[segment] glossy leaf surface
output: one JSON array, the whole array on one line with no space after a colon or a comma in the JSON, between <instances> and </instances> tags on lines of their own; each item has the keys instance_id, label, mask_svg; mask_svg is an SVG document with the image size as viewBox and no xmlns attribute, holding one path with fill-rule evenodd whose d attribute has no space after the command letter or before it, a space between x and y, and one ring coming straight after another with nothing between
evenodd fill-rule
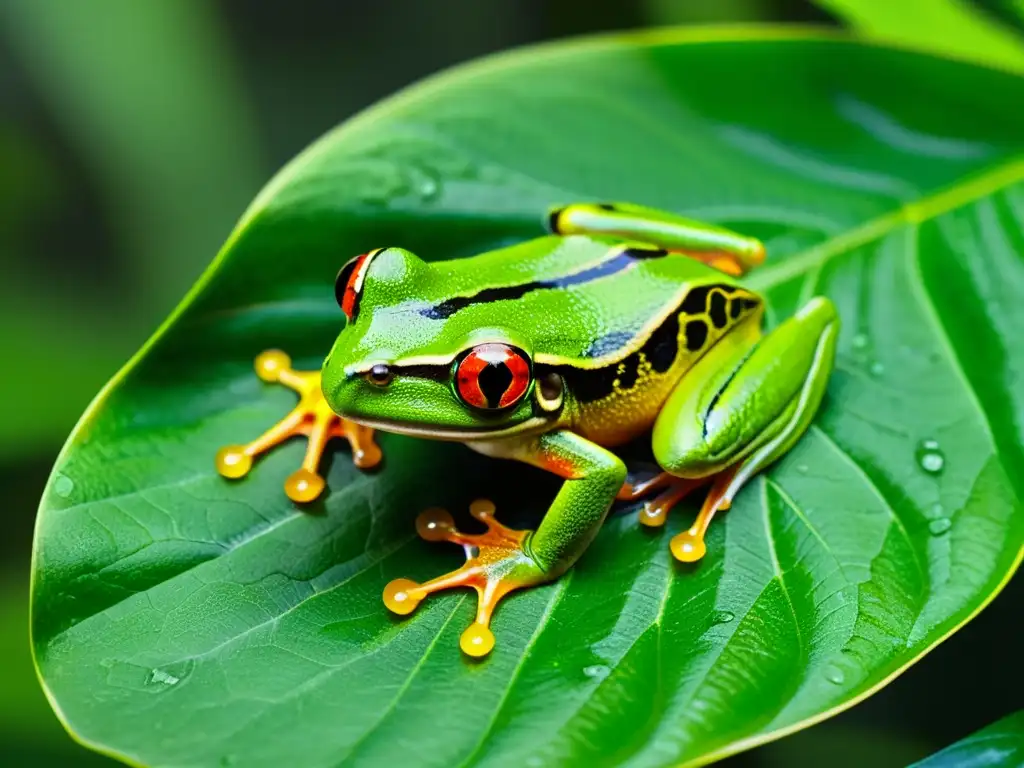
<instances>
[{"instance_id":1,"label":"glossy leaf surface","mask_svg":"<svg viewBox=\"0 0 1024 768\"><path fill-rule=\"evenodd\" d=\"M1024 348L1018 336L1024 325L1024 79L917 54L767 29L601 39L496 57L423 83L349 122L307 151L260 195L200 287L89 411L59 461L42 506L35 559L34 644L42 678L70 728L89 744L150 765L666 765L708 761L821 719L877 689L979 610L1014 571L1024 542ZM258 382L250 361L264 347L286 348L302 366L317 367L342 323L331 281L345 259L379 245L398 244L431 258L453 258L541 234L544 209L558 202L612 199L659 206L735 227L765 239L771 260L750 281L767 294L773 324L818 292L835 299L844 322L835 374L818 422L790 455L747 488L709 535L709 555L695 568L679 568L668 555L669 536L688 525L694 507L675 512L661 535L637 528L635 509L615 514L576 568L558 583L519 594L502 605L493 624L499 646L483 664L466 663L457 646L474 604L461 593L432 598L404 621L385 613L380 591L392 577L428 578L460 562L458 549L415 539L412 519L424 507L444 504L463 520L470 499L491 496L506 523L536 522L558 485L537 470L481 457L461 446L384 436L385 470L364 476L339 452L329 470L330 497L306 513L287 503L280 487L303 453L299 443L272 454L243 482L230 484L212 471L216 447L256 436L292 405L292 393Z\"/></svg>"},{"instance_id":2,"label":"glossy leaf surface","mask_svg":"<svg viewBox=\"0 0 1024 768\"><path fill-rule=\"evenodd\" d=\"M924 760L914 764L913 768L1013 768L1024 765L1024 709L1008 716L957 742Z\"/></svg>"}]
</instances>

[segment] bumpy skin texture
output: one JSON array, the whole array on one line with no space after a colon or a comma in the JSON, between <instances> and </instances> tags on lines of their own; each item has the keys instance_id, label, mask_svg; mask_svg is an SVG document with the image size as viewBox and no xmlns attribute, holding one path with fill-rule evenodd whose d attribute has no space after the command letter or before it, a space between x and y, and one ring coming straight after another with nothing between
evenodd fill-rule
<instances>
[{"instance_id":1,"label":"bumpy skin texture","mask_svg":"<svg viewBox=\"0 0 1024 768\"><path fill-rule=\"evenodd\" d=\"M428 263L402 248L379 249L351 260L339 273L336 293L348 322L325 361L320 385L327 404L349 424L432 438L461 441L483 454L526 462L566 479L537 531L509 531L492 518L490 502L478 501L473 511L489 528L477 537L458 532L447 513L426 513L416 524L423 538L452 541L467 548L467 564L422 586L400 578L385 590L385 603L396 613L409 613L428 593L457 586L473 586L480 596L477 621L463 635L462 648L469 655L486 655L495 643L488 626L495 605L508 591L554 579L576 563L596 534L617 494L636 495L625 483L626 466L609 450L653 428L653 451L665 473L649 485L665 490L645 508L644 524L661 525L669 509L692 489L710 483L709 494L693 527L672 539L671 548L678 560L693 561L704 555L703 535L716 511L726 508L747 479L789 449L808 426L821 401L833 362L838 322L833 304L819 297L767 336L761 337L762 301L735 279L765 258L760 242L728 231L630 204L578 205L553 210L548 216L553 235L466 259Z\"/></svg>"}]
</instances>

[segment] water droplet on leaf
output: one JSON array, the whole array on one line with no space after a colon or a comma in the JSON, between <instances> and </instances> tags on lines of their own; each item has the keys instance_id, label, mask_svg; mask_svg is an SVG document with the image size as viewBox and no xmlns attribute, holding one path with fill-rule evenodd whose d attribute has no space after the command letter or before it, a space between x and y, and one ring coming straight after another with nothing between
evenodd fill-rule
<instances>
[{"instance_id":1,"label":"water droplet on leaf","mask_svg":"<svg viewBox=\"0 0 1024 768\"><path fill-rule=\"evenodd\" d=\"M948 532L952 526L952 521L948 518L943 517L932 520L929 524L929 531L936 536L941 536Z\"/></svg>"},{"instance_id":2,"label":"water droplet on leaf","mask_svg":"<svg viewBox=\"0 0 1024 768\"><path fill-rule=\"evenodd\" d=\"M440 190L440 185L438 181L431 176L426 176L420 181L419 188L420 197L424 201L431 201L438 197Z\"/></svg>"},{"instance_id":3,"label":"water droplet on leaf","mask_svg":"<svg viewBox=\"0 0 1024 768\"><path fill-rule=\"evenodd\" d=\"M74 481L66 475L62 474L58 474L54 481L53 490L55 494L62 498L69 498L74 489Z\"/></svg>"},{"instance_id":4,"label":"water droplet on leaf","mask_svg":"<svg viewBox=\"0 0 1024 768\"><path fill-rule=\"evenodd\" d=\"M735 615L732 611L722 610L714 613L712 620L713 624L717 625L729 623L735 619Z\"/></svg>"},{"instance_id":5,"label":"water droplet on leaf","mask_svg":"<svg viewBox=\"0 0 1024 768\"><path fill-rule=\"evenodd\" d=\"M882 363L875 361L877 362L872 363L869 370L871 374L877 377L882 375L885 369Z\"/></svg>"},{"instance_id":6,"label":"water droplet on leaf","mask_svg":"<svg viewBox=\"0 0 1024 768\"><path fill-rule=\"evenodd\" d=\"M180 680L180 678L158 668L152 670L149 677L149 682L154 683L168 685L176 685Z\"/></svg>"},{"instance_id":7,"label":"water droplet on leaf","mask_svg":"<svg viewBox=\"0 0 1024 768\"><path fill-rule=\"evenodd\" d=\"M867 347L868 343L868 337L863 333L859 333L854 336L852 340L852 344L855 349L863 349Z\"/></svg>"},{"instance_id":8,"label":"water droplet on leaf","mask_svg":"<svg viewBox=\"0 0 1024 768\"><path fill-rule=\"evenodd\" d=\"M603 680L610 672L610 668L604 665L597 664L588 666L583 670L585 675L589 678L600 680Z\"/></svg>"},{"instance_id":9,"label":"water droplet on leaf","mask_svg":"<svg viewBox=\"0 0 1024 768\"><path fill-rule=\"evenodd\" d=\"M828 681L834 684L839 685L843 684L845 680L845 675L842 669L835 665L830 665L825 671L825 676Z\"/></svg>"},{"instance_id":10,"label":"water droplet on leaf","mask_svg":"<svg viewBox=\"0 0 1024 768\"><path fill-rule=\"evenodd\" d=\"M924 471L930 474L938 474L943 471L945 463L945 457L940 448L938 442L932 439L926 439L921 441L916 451L916 458L919 465Z\"/></svg>"}]
</instances>

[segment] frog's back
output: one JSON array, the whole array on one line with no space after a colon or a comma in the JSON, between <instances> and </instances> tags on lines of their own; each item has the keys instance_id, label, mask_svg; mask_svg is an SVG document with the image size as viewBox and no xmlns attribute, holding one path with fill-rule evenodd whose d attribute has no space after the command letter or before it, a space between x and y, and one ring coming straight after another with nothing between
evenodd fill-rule
<instances>
[{"instance_id":1,"label":"frog's back","mask_svg":"<svg viewBox=\"0 0 1024 768\"><path fill-rule=\"evenodd\" d=\"M433 279L437 281L438 301L423 314L448 322L458 335L512 322L517 329L527 329L536 365L557 370L564 377L577 405L576 430L602 444L611 445L628 440L649 427L668 394L691 365L738 324L750 321L759 326L760 302L757 296L738 285L734 279L692 258L646 245L590 236L542 238L473 258L432 264Z\"/></svg>"},{"instance_id":2,"label":"frog's back","mask_svg":"<svg viewBox=\"0 0 1024 768\"><path fill-rule=\"evenodd\" d=\"M733 281L693 260L640 244L624 244L614 239L588 236L548 236L474 257L432 264L427 292L436 295L436 303L422 313L427 317L445 321L454 333L496 325L503 310L510 310L517 325L529 328L536 362L598 368L629 353L630 341L642 335L651 323L679 304L689 285L717 275L723 284L731 285Z\"/></svg>"}]
</instances>

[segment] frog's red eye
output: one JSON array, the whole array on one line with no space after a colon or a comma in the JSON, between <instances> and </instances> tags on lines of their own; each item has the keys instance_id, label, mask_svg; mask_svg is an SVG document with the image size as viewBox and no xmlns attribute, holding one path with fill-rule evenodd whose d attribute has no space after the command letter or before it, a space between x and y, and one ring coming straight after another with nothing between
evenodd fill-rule
<instances>
[{"instance_id":1,"label":"frog's red eye","mask_svg":"<svg viewBox=\"0 0 1024 768\"><path fill-rule=\"evenodd\" d=\"M530 360L525 353L508 345L500 343L486 343L473 348L458 362L455 379L456 389L461 399L467 404L478 409L495 410L509 407L520 401L526 393L531 380Z\"/></svg>"},{"instance_id":2,"label":"frog's red eye","mask_svg":"<svg viewBox=\"0 0 1024 768\"><path fill-rule=\"evenodd\" d=\"M384 249L379 249L353 258L342 267L337 276L335 284L335 294L337 302L346 316L349 322L353 321L357 313L363 282L371 260Z\"/></svg>"}]
</instances>

